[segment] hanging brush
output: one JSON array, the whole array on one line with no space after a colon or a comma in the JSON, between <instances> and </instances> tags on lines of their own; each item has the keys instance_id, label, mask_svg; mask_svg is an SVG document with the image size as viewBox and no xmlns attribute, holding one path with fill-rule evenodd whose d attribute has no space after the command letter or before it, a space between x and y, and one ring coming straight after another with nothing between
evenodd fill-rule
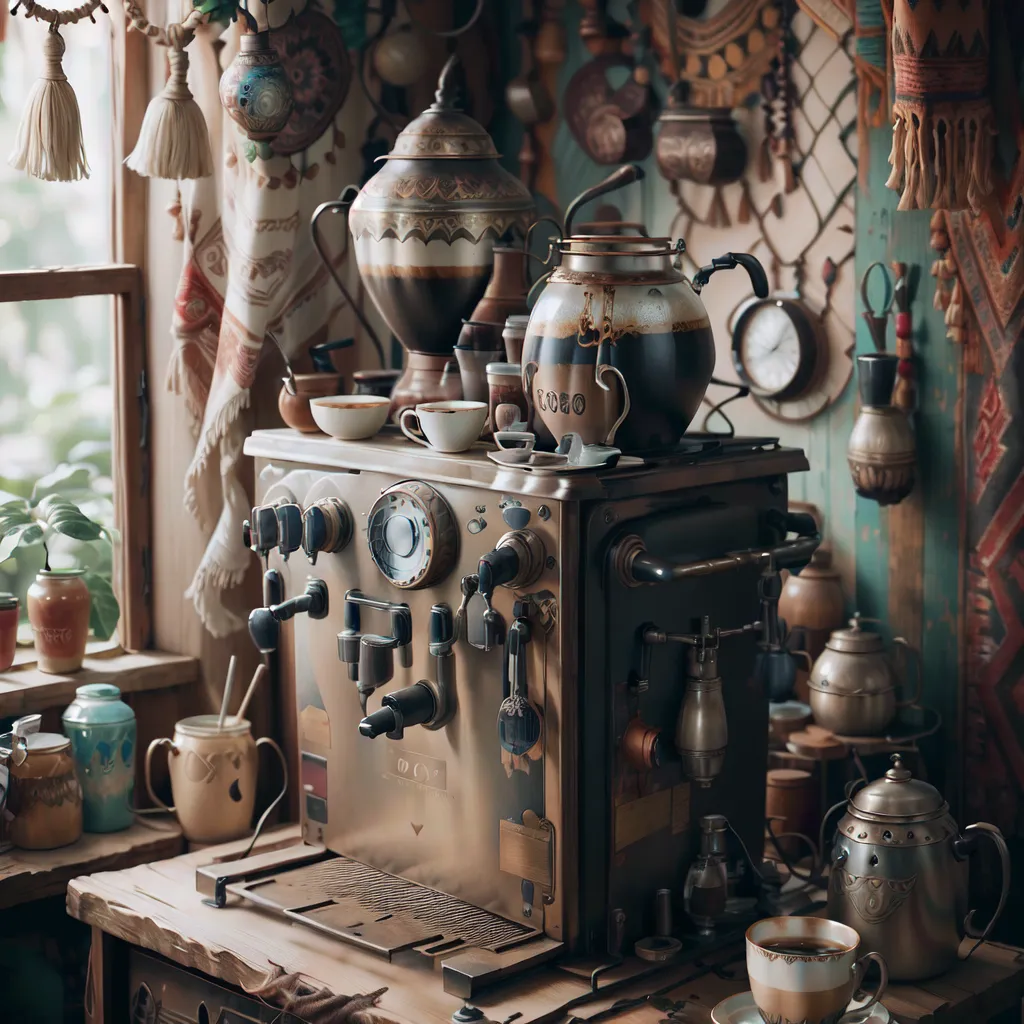
<instances>
[{"instance_id":1,"label":"hanging brush","mask_svg":"<svg viewBox=\"0 0 1024 1024\"><path fill-rule=\"evenodd\" d=\"M44 64L43 73L33 86L18 130L15 147L9 159L11 166L34 177L49 181L73 181L89 176L84 148L79 107L74 91L62 68L65 43L58 30L59 18L55 11L43 44Z\"/></svg>"}]
</instances>

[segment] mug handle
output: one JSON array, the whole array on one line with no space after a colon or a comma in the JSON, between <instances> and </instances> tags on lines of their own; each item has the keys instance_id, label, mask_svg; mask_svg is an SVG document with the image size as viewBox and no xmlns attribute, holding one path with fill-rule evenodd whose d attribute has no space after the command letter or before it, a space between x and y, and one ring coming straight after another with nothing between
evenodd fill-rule
<instances>
[{"instance_id":1,"label":"mug handle","mask_svg":"<svg viewBox=\"0 0 1024 1024\"><path fill-rule=\"evenodd\" d=\"M603 390L610 390L610 386L603 381L604 374L609 373L617 377L622 388L623 404L622 412L613 424L605 438L604 445L614 446L615 435L629 413L631 405L628 387L622 373L617 368L610 364L602 364L597 367L597 383Z\"/></svg>"},{"instance_id":2,"label":"mug handle","mask_svg":"<svg viewBox=\"0 0 1024 1024\"><path fill-rule=\"evenodd\" d=\"M854 1022L863 1022L869 1012L880 1000L886 989L888 982L888 970L884 959L878 952L869 952L857 960L851 969L854 975L854 981L853 992L859 989L867 970L870 961L874 961L880 968L881 976L877 989L869 1001L853 1010L849 1011L839 1018L838 1024L854 1024Z\"/></svg>"},{"instance_id":3,"label":"mug handle","mask_svg":"<svg viewBox=\"0 0 1024 1024\"><path fill-rule=\"evenodd\" d=\"M401 414L399 421L399 425L402 432L406 437L415 442L429 448L430 444L421 433L413 433L412 428L407 428L406 423L407 418L411 417L418 417L415 409L406 408ZM421 429L417 419L417 429Z\"/></svg>"},{"instance_id":4,"label":"mug handle","mask_svg":"<svg viewBox=\"0 0 1024 1024\"><path fill-rule=\"evenodd\" d=\"M537 362L531 360L522 366L522 381L527 407L527 423L526 430L534 432L534 418L536 414L536 409L532 391L534 377L539 367Z\"/></svg>"},{"instance_id":5,"label":"mug handle","mask_svg":"<svg viewBox=\"0 0 1024 1024\"><path fill-rule=\"evenodd\" d=\"M289 774L286 759L279 745L270 737L263 737L255 741L257 749L264 744L269 745L275 752L280 762L283 775L283 785L281 791L268 806L258 821L254 833L254 838L259 835L267 818L286 795L289 783Z\"/></svg>"},{"instance_id":6,"label":"mug handle","mask_svg":"<svg viewBox=\"0 0 1024 1024\"><path fill-rule=\"evenodd\" d=\"M144 768L144 775L147 792L151 800L159 807L171 813L176 813L176 807L166 805L155 793L151 784L151 764L152 756L159 747L166 745L169 749L168 758L172 755L178 756L179 752L172 740L168 738L159 738L152 741L147 750Z\"/></svg>"}]
</instances>

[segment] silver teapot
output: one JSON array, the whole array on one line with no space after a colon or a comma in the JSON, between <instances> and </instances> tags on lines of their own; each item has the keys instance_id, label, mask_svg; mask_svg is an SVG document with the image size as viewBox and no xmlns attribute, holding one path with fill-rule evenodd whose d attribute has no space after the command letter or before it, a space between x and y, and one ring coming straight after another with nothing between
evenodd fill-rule
<instances>
[{"instance_id":1,"label":"silver teapot","mask_svg":"<svg viewBox=\"0 0 1024 1024\"><path fill-rule=\"evenodd\" d=\"M1009 853L1004 838L996 826L977 822L960 832L942 795L931 785L913 778L897 753L892 755L893 766L883 778L867 785L850 798L835 841L829 886L827 917L851 926L860 933L864 947L878 952L885 958L892 981L913 981L940 974L955 964L963 937L978 939L975 947L988 936L1006 904L1010 881ZM968 912L968 859L981 835L993 840L1000 856L1002 888L997 909L983 930L974 925L975 910Z\"/></svg>"}]
</instances>

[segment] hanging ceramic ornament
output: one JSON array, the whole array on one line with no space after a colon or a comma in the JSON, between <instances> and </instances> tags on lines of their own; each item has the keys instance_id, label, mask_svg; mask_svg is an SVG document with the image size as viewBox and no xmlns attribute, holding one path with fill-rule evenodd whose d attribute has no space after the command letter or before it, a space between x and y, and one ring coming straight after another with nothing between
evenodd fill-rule
<instances>
[{"instance_id":1,"label":"hanging ceramic ornament","mask_svg":"<svg viewBox=\"0 0 1024 1024\"><path fill-rule=\"evenodd\" d=\"M256 144L255 155L267 159L272 153L269 143L286 126L294 105L290 83L277 51L271 42L268 30L241 35L239 52L220 78L219 92L221 103L229 115L245 132L248 138Z\"/></svg>"},{"instance_id":2,"label":"hanging ceramic ornament","mask_svg":"<svg viewBox=\"0 0 1024 1024\"><path fill-rule=\"evenodd\" d=\"M74 181L89 176L82 136L80 111L75 93L61 66L66 44L58 31L58 17L55 12L43 44L44 68L28 99L17 134L15 147L9 159L9 165L34 177L49 181Z\"/></svg>"}]
</instances>

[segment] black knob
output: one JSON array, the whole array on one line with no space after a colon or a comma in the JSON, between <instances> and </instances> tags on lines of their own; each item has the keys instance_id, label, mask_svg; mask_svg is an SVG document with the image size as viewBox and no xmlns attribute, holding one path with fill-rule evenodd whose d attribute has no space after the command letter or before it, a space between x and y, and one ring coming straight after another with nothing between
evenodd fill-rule
<instances>
[{"instance_id":1,"label":"black knob","mask_svg":"<svg viewBox=\"0 0 1024 1024\"><path fill-rule=\"evenodd\" d=\"M393 739L403 739L405 727L429 722L434 716L436 711L436 702L432 690L423 683L417 683L410 687L385 695L382 701L382 708L361 720L359 730L362 735L372 738L384 734Z\"/></svg>"},{"instance_id":2,"label":"black knob","mask_svg":"<svg viewBox=\"0 0 1024 1024\"><path fill-rule=\"evenodd\" d=\"M303 516L302 533L302 547L311 564L315 564L318 554L326 543L328 530L325 514L319 506L313 505L305 511Z\"/></svg>"},{"instance_id":3,"label":"black knob","mask_svg":"<svg viewBox=\"0 0 1024 1024\"><path fill-rule=\"evenodd\" d=\"M251 548L251 527L249 519L243 521L242 528L242 535L243 543L246 548Z\"/></svg>"},{"instance_id":4,"label":"black knob","mask_svg":"<svg viewBox=\"0 0 1024 1024\"><path fill-rule=\"evenodd\" d=\"M496 588L515 578L519 572L519 554L510 544L495 549L483 556L480 560L478 568L478 592L489 601Z\"/></svg>"},{"instance_id":5,"label":"black knob","mask_svg":"<svg viewBox=\"0 0 1024 1024\"><path fill-rule=\"evenodd\" d=\"M446 604L435 604L431 609L429 624L429 644L445 644L452 641L454 634L454 622L451 608Z\"/></svg>"},{"instance_id":6,"label":"black knob","mask_svg":"<svg viewBox=\"0 0 1024 1024\"><path fill-rule=\"evenodd\" d=\"M269 653L275 651L278 646L280 630L280 624L270 607L252 609L248 619L248 628L254 644L261 653Z\"/></svg>"}]
</instances>

